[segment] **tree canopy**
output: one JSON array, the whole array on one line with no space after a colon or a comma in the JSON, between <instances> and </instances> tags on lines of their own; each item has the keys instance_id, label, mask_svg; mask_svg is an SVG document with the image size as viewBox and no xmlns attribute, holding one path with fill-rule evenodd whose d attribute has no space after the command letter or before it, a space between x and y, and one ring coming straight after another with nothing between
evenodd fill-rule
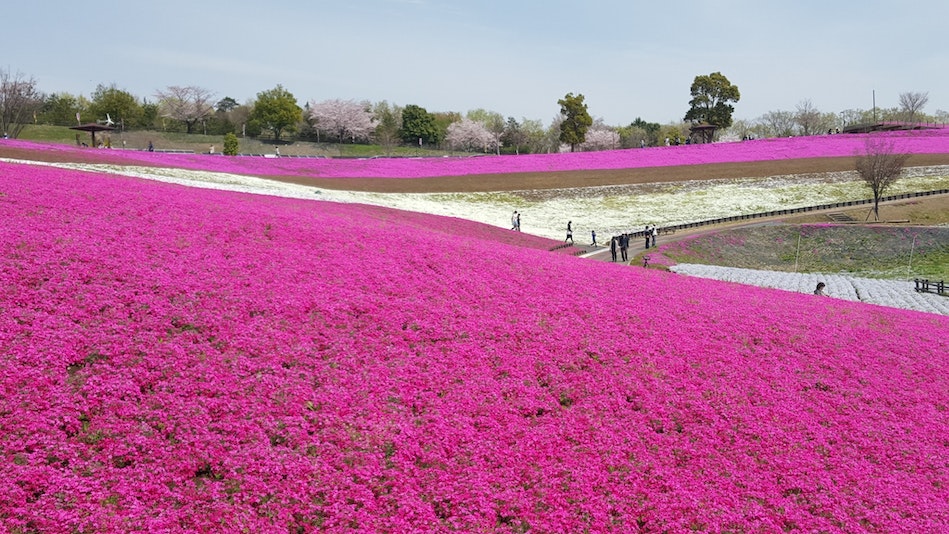
<instances>
[{"instance_id":1,"label":"tree canopy","mask_svg":"<svg viewBox=\"0 0 949 534\"><path fill-rule=\"evenodd\" d=\"M142 105L137 101L136 97L127 91L119 89L114 85L107 86L100 84L92 94L89 110L94 121L105 119L107 115L118 125L129 126L144 126L144 113Z\"/></svg>"},{"instance_id":2,"label":"tree canopy","mask_svg":"<svg viewBox=\"0 0 949 534\"><path fill-rule=\"evenodd\" d=\"M302 110L297 104L294 95L278 84L274 89L258 93L249 118L257 123L260 128L272 131L275 139L279 141L281 134L294 132L302 116Z\"/></svg>"},{"instance_id":3,"label":"tree canopy","mask_svg":"<svg viewBox=\"0 0 949 534\"><path fill-rule=\"evenodd\" d=\"M708 75L700 75L695 77L690 89L692 98L689 103L690 108L683 119L694 123L706 123L723 129L731 126L734 107L728 102L737 102L740 98L740 93L738 87L730 83L728 79L719 72L714 72Z\"/></svg>"},{"instance_id":4,"label":"tree canopy","mask_svg":"<svg viewBox=\"0 0 949 534\"><path fill-rule=\"evenodd\" d=\"M39 121L46 124L63 126L70 125L75 125L77 122L76 115L84 110L84 105L83 100L69 93L62 92L60 93L53 93L46 96L41 107Z\"/></svg>"},{"instance_id":5,"label":"tree canopy","mask_svg":"<svg viewBox=\"0 0 949 534\"><path fill-rule=\"evenodd\" d=\"M391 154L392 148L398 143L401 124L402 110L397 106L389 104L387 101L382 101L375 104L372 111L373 119L376 126L374 132L376 142L384 149L387 155Z\"/></svg>"},{"instance_id":6,"label":"tree canopy","mask_svg":"<svg viewBox=\"0 0 949 534\"><path fill-rule=\"evenodd\" d=\"M338 142L342 143L344 139L349 138L354 142L358 139L364 139L368 140L374 128L371 106L368 102L358 102L351 100L332 99L319 102L309 102L309 115L315 122L316 129L336 137Z\"/></svg>"},{"instance_id":7,"label":"tree canopy","mask_svg":"<svg viewBox=\"0 0 949 534\"><path fill-rule=\"evenodd\" d=\"M210 117L214 110L214 105L211 100L212 92L197 86L170 86L163 90L155 92L159 102L159 109L162 116L185 123L187 134L192 134L195 124Z\"/></svg>"},{"instance_id":8,"label":"tree canopy","mask_svg":"<svg viewBox=\"0 0 949 534\"><path fill-rule=\"evenodd\" d=\"M580 94L574 96L573 93L568 93L563 99L557 100L561 108L560 112L563 120L560 124L560 133L559 140L563 143L569 144L572 152L576 150L577 146L585 141L586 132L593 123L593 119L588 112L586 104L584 102L584 95Z\"/></svg>"},{"instance_id":9,"label":"tree canopy","mask_svg":"<svg viewBox=\"0 0 949 534\"><path fill-rule=\"evenodd\" d=\"M428 143L435 143L439 137L434 115L430 114L426 109L414 104L411 104L402 109L402 137L404 141L413 144L420 141Z\"/></svg>"},{"instance_id":10,"label":"tree canopy","mask_svg":"<svg viewBox=\"0 0 949 534\"><path fill-rule=\"evenodd\" d=\"M225 97L218 101L215 107L216 111L223 113L229 112L241 105L233 98L231 97Z\"/></svg>"},{"instance_id":11,"label":"tree canopy","mask_svg":"<svg viewBox=\"0 0 949 534\"><path fill-rule=\"evenodd\" d=\"M493 133L482 123L467 117L455 122L454 122L447 127L446 139L452 147L456 147L466 151L474 149L486 152L496 144L496 139Z\"/></svg>"}]
</instances>

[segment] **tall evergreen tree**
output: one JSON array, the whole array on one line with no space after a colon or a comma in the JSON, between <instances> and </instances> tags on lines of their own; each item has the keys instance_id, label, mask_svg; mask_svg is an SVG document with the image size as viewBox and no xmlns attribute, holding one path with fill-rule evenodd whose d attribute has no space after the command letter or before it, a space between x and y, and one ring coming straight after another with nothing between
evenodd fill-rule
<instances>
[{"instance_id":1,"label":"tall evergreen tree","mask_svg":"<svg viewBox=\"0 0 949 534\"><path fill-rule=\"evenodd\" d=\"M584 102L584 95L580 94L574 96L573 93L569 93L562 99L558 100L561 110L560 112L564 119L560 124L560 133L559 140L563 143L569 144L571 148L571 153L575 151L577 146L584 142L586 134L593 121Z\"/></svg>"},{"instance_id":2,"label":"tall evergreen tree","mask_svg":"<svg viewBox=\"0 0 949 534\"><path fill-rule=\"evenodd\" d=\"M738 87L730 83L728 79L718 71L707 75L696 76L691 87L691 93L690 108L683 119L695 123L705 123L715 126L720 129L728 128L732 123L732 115L735 108L728 102L737 102L740 98L740 93Z\"/></svg>"}]
</instances>

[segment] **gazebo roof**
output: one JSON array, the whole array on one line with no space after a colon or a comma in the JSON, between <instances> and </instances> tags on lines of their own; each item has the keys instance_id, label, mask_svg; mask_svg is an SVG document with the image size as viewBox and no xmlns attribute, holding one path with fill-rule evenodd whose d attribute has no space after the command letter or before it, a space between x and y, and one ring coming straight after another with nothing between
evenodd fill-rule
<instances>
[{"instance_id":1,"label":"gazebo roof","mask_svg":"<svg viewBox=\"0 0 949 534\"><path fill-rule=\"evenodd\" d=\"M88 123L86 124L82 124L74 127L70 127L70 129L89 132L110 131L115 130L114 127L102 124L94 123Z\"/></svg>"}]
</instances>

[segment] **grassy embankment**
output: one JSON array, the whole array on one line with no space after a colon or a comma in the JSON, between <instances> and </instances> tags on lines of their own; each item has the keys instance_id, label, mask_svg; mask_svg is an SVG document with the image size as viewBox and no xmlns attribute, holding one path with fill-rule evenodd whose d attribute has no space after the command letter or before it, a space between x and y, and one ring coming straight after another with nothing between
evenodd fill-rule
<instances>
[{"instance_id":1,"label":"grassy embankment","mask_svg":"<svg viewBox=\"0 0 949 534\"><path fill-rule=\"evenodd\" d=\"M868 208L859 208L841 212L860 222L853 224L830 224L829 216L810 214L785 220L781 224L751 225L709 231L678 241L662 252L678 263L698 263L734 267L794 272L846 273L858 276L898 279L924 278L949 280L949 195L901 201L881 206L881 218L908 222L882 225L865 222Z\"/></svg>"},{"instance_id":2,"label":"grassy embankment","mask_svg":"<svg viewBox=\"0 0 949 534\"><path fill-rule=\"evenodd\" d=\"M179 132L145 131L126 131L116 130L110 133L98 133L96 139L104 142L109 138L113 148L124 148L133 149L146 149L150 140L157 149L186 150L202 153L208 152L212 144L219 153L223 147L223 135L188 134ZM294 156L357 157L368 157L385 155L385 150L377 145L326 143L319 143L304 141L281 142L279 144L281 155ZM24 128L19 138L23 140L71 144L76 142L76 131L63 126L29 125ZM275 145L272 140L263 139L239 138L240 153L259 154L273 153ZM447 152L426 148L421 149L414 147L393 147L390 155L407 157L426 156L443 156ZM90 135L78 131L81 141L90 143Z\"/></svg>"}]
</instances>

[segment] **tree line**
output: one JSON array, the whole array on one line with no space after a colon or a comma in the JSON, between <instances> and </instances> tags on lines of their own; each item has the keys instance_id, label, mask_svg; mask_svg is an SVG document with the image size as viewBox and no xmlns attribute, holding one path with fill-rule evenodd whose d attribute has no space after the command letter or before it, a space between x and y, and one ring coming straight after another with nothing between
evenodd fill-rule
<instances>
[{"instance_id":1,"label":"tree line","mask_svg":"<svg viewBox=\"0 0 949 534\"><path fill-rule=\"evenodd\" d=\"M624 126L613 126L591 116L583 94L568 93L557 102L561 109L546 128L540 120L518 119L480 108L466 112L431 112L416 104L401 106L385 101L375 102L335 99L306 102L301 108L296 97L281 85L258 93L255 99L242 103L230 97L216 99L211 91L195 86L170 86L156 91L151 98L140 98L114 85L100 85L87 97L66 92L43 93L33 77L0 69L0 125L5 135L16 138L27 124L70 126L110 118L113 127L125 130L148 130L248 137L277 143L298 140L322 142L375 144L388 154L397 146L414 146L468 152L508 154L557 152L568 146L570 151L602 150L694 142L707 142L726 136L734 138L770 137L827 133L854 124L875 121L947 122L949 115L939 110L934 117L922 112L928 101L928 93L911 92L901 94L898 108L865 110L851 109L836 113L820 113L808 99L802 100L793 111L773 110L754 120L732 120L734 105L741 98L738 88L719 72L696 76L690 90L692 96L682 122L662 125L638 118Z\"/></svg>"}]
</instances>

